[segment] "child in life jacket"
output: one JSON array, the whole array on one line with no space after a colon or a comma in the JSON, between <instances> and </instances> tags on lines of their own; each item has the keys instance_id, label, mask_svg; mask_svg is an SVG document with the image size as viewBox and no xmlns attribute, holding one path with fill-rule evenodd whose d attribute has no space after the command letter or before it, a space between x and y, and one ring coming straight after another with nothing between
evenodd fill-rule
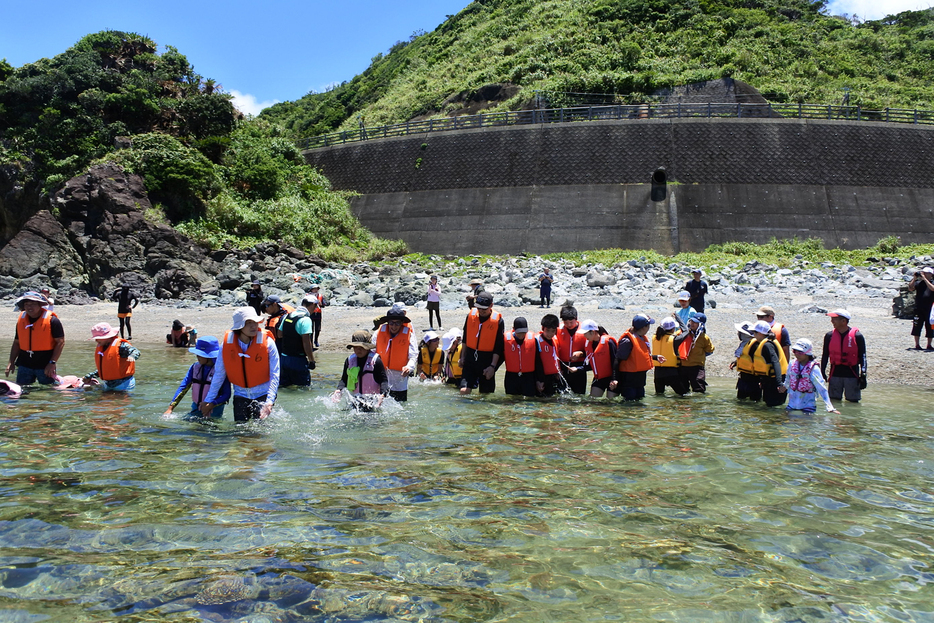
<instances>
[{"instance_id":1,"label":"child in life jacket","mask_svg":"<svg viewBox=\"0 0 934 623\"><path fill-rule=\"evenodd\" d=\"M135 362L140 358L140 352L128 341L118 337L119 331L106 322L101 322L91 328L92 339L96 341L95 358L96 370L83 378L84 382L90 384L91 379L99 378L100 382L99 387L104 391L131 391L135 386Z\"/></svg>"},{"instance_id":2,"label":"child in life jacket","mask_svg":"<svg viewBox=\"0 0 934 623\"><path fill-rule=\"evenodd\" d=\"M444 375L446 383L459 387L461 382L462 372L459 362L462 348L462 330L459 328L453 328L446 333L442 338L441 343L441 348L445 355Z\"/></svg>"},{"instance_id":3,"label":"child in life jacket","mask_svg":"<svg viewBox=\"0 0 934 623\"><path fill-rule=\"evenodd\" d=\"M656 395L665 394L665 388L670 386L676 394L682 396L688 393L689 389L687 382L682 378L680 370L681 361L678 355L679 348L688 334L680 332L676 318L671 317L663 319L652 341L652 351L663 358L654 363L654 382Z\"/></svg>"},{"instance_id":4,"label":"child in life jacket","mask_svg":"<svg viewBox=\"0 0 934 623\"><path fill-rule=\"evenodd\" d=\"M427 331L423 337L416 365L419 379L423 381L428 380L442 380L444 364L444 352L439 347L441 338L435 331Z\"/></svg>"},{"instance_id":5,"label":"child in life jacket","mask_svg":"<svg viewBox=\"0 0 934 623\"><path fill-rule=\"evenodd\" d=\"M792 347L793 360L788 367L784 384L777 389L781 393L788 392L788 398L787 411L800 410L806 413L814 413L816 409L816 395L820 395L823 401L827 412L840 413L832 404L820 368L815 359L812 343L808 340L803 338L796 341Z\"/></svg>"},{"instance_id":6,"label":"child in life jacket","mask_svg":"<svg viewBox=\"0 0 934 623\"><path fill-rule=\"evenodd\" d=\"M734 354L735 360L729 363L729 369L739 371L736 385L737 393L737 399L743 399L748 398L754 402L761 400L762 394L761 386L753 368L751 358L743 355L747 352L747 347L753 339L750 322L734 324L739 340L739 345Z\"/></svg>"},{"instance_id":7,"label":"child in life jacket","mask_svg":"<svg viewBox=\"0 0 934 623\"><path fill-rule=\"evenodd\" d=\"M705 314L698 313L688 319L687 324L688 329L683 340L678 347L678 356L681 361L680 372L682 380L694 393L704 393L707 387L705 367L707 357L713 353L715 348L706 332L705 325L707 319Z\"/></svg>"},{"instance_id":8,"label":"child in life jacket","mask_svg":"<svg viewBox=\"0 0 934 623\"><path fill-rule=\"evenodd\" d=\"M192 392L192 398L191 411L183 418L187 421L200 421L203 417L201 411L204 401L214 376L216 360L220 352L220 345L218 339L212 335L197 339L195 347L189 347L189 351L197 357L197 362L191 365L186 375L180 384L169 406L164 415L170 415L182 400L190 387ZM217 404L211 412L209 418L218 419L222 417L225 404L229 401L231 394L230 380L225 380L217 397Z\"/></svg>"},{"instance_id":9,"label":"child in life jacket","mask_svg":"<svg viewBox=\"0 0 934 623\"><path fill-rule=\"evenodd\" d=\"M354 406L361 410L372 410L379 407L390 391L389 381L384 363L376 352L376 344L372 342L372 334L366 330L359 330L354 333L346 348L354 351L344 363L341 378L332 397L333 402L338 402L344 389L348 389L354 397Z\"/></svg>"},{"instance_id":10,"label":"child in life jacket","mask_svg":"<svg viewBox=\"0 0 934 623\"><path fill-rule=\"evenodd\" d=\"M616 359L617 341L608 334L605 329L592 320L588 319L580 323L579 331L583 332L586 339L584 352L585 356L585 368L593 372L593 377L591 385L590 396L595 398L602 397L605 392L608 398L613 398L617 396Z\"/></svg>"}]
</instances>

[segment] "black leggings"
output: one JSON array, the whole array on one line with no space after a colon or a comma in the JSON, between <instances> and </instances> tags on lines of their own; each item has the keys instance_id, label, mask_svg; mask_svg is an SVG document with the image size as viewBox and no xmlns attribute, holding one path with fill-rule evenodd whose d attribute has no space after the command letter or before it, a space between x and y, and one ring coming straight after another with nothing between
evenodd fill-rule
<instances>
[{"instance_id":1,"label":"black leggings","mask_svg":"<svg viewBox=\"0 0 934 623\"><path fill-rule=\"evenodd\" d=\"M124 318L119 318L120 332L120 337L126 339L124 332L124 328L125 328L127 335L131 337L132 335L131 323L130 322L131 318L128 316Z\"/></svg>"},{"instance_id":2,"label":"black leggings","mask_svg":"<svg viewBox=\"0 0 934 623\"><path fill-rule=\"evenodd\" d=\"M440 312L440 301L427 301L427 308L429 316L429 321L431 328L434 328L432 313L436 316L438 325L438 329L442 327Z\"/></svg>"}]
</instances>

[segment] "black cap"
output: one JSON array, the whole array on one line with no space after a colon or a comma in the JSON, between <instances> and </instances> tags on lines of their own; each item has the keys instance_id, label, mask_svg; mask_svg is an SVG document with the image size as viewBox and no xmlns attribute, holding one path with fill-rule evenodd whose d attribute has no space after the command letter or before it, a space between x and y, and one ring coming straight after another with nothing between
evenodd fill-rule
<instances>
[{"instance_id":1,"label":"black cap","mask_svg":"<svg viewBox=\"0 0 934 623\"><path fill-rule=\"evenodd\" d=\"M513 324L513 330L521 332L520 330L524 331L528 331L528 323L524 317L515 317Z\"/></svg>"},{"instance_id":2,"label":"black cap","mask_svg":"<svg viewBox=\"0 0 934 623\"><path fill-rule=\"evenodd\" d=\"M476 297L474 304L475 304L475 307L482 309L490 308L493 304L493 299L492 295L484 291L479 293Z\"/></svg>"},{"instance_id":3,"label":"black cap","mask_svg":"<svg viewBox=\"0 0 934 623\"><path fill-rule=\"evenodd\" d=\"M263 306L267 306L273 303L280 304L282 299L277 295L268 295L264 300L262 304Z\"/></svg>"}]
</instances>

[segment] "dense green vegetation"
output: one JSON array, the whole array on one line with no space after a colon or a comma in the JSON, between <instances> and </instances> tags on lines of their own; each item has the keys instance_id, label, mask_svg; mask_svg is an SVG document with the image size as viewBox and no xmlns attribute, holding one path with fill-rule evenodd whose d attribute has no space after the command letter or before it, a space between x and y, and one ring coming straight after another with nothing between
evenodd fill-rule
<instances>
[{"instance_id":1,"label":"dense green vegetation","mask_svg":"<svg viewBox=\"0 0 934 623\"><path fill-rule=\"evenodd\" d=\"M154 41L136 34L108 31L87 36L63 54L18 68L0 61L0 165L22 185L51 191L95 162L114 162L144 177L150 197L167 220L197 240L216 246L228 241L241 246L268 239L290 244L330 259L351 260L404 252L403 243L377 240L351 215L346 194L331 191L328 180L305 163L294 143L283 136L279 127L262 121L242 119L216 83L197 74L182 54L170 47L159 56ZM114 148L119 136L121 148Z\"/></svg>"},{"instance_id":2,"label":"dense green vegetation","mask_svg":"<svg viewBox=\"0 0 934 623\"><path fill-rule=\"evenodd\" d=\"M629 101L642 101L657 89L729 76L750 83L773 102L841 103L844 87L851 87L850 104L870 108L934 108L934 8L866 22L823 14L824 2L803 0L477 0L433 31L396 44L386 55L377 55L368 70L332 90L277 105L263 111L261 117L283 124L296 138L341 129L356 129L361 115L368 126L395 123L423 115L444 115L460 105L444 101L453 94L470 93L487 84L509 82L521 87L520 93L497 108L515 110L530 102L537 90L549 92L549 104L559 106L567 103L557 92L623 94Z\"/></svg>"}]
</instances>

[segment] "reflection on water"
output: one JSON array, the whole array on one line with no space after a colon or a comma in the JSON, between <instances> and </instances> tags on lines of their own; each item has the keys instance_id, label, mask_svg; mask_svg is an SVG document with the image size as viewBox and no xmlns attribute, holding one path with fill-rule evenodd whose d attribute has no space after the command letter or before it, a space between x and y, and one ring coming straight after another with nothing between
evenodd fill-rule
<instances>
[{"instance_id":1,"label":"reflection on water","mask_svg":"<svg viewBox=\"0 0 934 623\"><path fill-rule=\"evenodd\" d=\"M715 382L710 396L649 398L641 406L571 399L556 403L516 402L502 396L462 398L447 386L415 386L408 405L362 415L336 409L326 400L336 378L319 374L313 391L284 391L270 422L238 429L229 421L210 427L161 416L190 359L186 352L145 348L133 396L41 390L0 406L6 424L0 433L0 621L644 621L934 621L934 486L933 441L929 390L874 386L861 406L843 405L844 414L788 418L783 411L735 403L727 380ZM63 358L62 369L84 369L90 359L73 353ZM340 370L337 355L323 357L318 370Z\"/></svg>"}]
</instances>

